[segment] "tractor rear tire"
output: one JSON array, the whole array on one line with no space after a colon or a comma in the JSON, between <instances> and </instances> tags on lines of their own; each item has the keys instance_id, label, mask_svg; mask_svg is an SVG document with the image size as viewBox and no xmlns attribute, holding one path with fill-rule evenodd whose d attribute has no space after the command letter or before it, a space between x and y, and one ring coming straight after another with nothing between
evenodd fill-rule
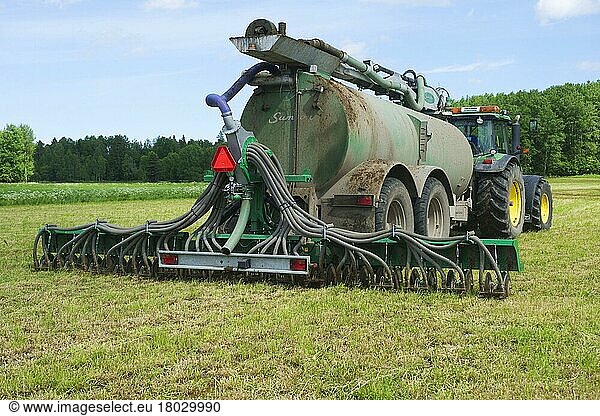
<instances>
[{"instance_id":1,"label":"tractor rear tire","mask_svg":"<svg viewBox=\"0 0 600 416\"><path fill-rule=\"evenodd\" d=\"M415 232L422 235L432 237L448 237L450 234L450 207L448 197L445 188L439 180L433 177L429 177L426 181L422 192L421 197L417 198L414 205L415 228Z\"/></svg>"},{"instance_id":2,"label":"tractor rear tire","mask_svg":"<svg viewBox=\"0 0 600 416\"><path fill-rule=\"evenodd\" d=\"M520 166L513 162L508 164L504 171L497 173L487 173L477 174L475 190L476 195L474 211L478 221L479 231L482 237L493 238L513 238L522 233L525 213L524 183Z\"/></svg>"},{"instance_id":3,"label":"tractor rear tire","mask_svg":"<svg viewBox=\"0 0 600 416\"><path fill-rule=\"evenodd\" d=\"M536 187L532 202L531 211L531 222L526 225L526 229L529 230L537 231L550 229L552 224L553 210L553 204L552 193L550 185L545 179L541 179Z\"/></svg>"},{"instance_id":4,"label":"tractor rear tire","mask_svg":"<svg viewBox=\"0 0 600 416\"><path fill-rule=\"evenodd\" d=\"M384 180L381 190L378 204L375 214L375 227L376 231L390 228L395 224L405 231L414 232L414 219L413 204L409 193L403 182L396 178L389 177Z\"/></svg>"}]
</instances>

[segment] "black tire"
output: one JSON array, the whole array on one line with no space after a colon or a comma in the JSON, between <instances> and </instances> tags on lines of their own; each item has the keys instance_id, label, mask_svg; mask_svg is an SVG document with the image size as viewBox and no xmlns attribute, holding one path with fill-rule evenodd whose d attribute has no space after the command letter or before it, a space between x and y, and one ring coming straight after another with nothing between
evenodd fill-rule
<instances>
[{"instance_id":1,"label":"black tire","mask_svg":"<svg viewBox=\"0 0 600 416\"><path fill-rule=\"evenodd\" d=\"M380 192L379 203L376 209L375 216L375 227L376 231L391 228L391 225L399 225L403 229L410 232L414 232L414 217L412 200L408 191L403 183L398 179L391 177L385 179Z\"/></svg>"},{"instance_id":2,"label":"black tire","mask_svg":"<svg viewBox=\"0 0 600 416\"><path fill-rule=\"evenodd\" d=\"M549 183L544 179L541 179L535 189L535 193L533 197L531 209L531 222L526 225L526 229L537 231L550 229L552 224L553 212L553 203L551 187Z\"/></svg>"},{"instance_id":3,"label":"black tire","mask_svg":"<svg viewBox=\"0 0 600 416\"><path fill-rule=\"evenodd\" d=\"M505 170L499 173L489 173L477 174L475 190L476 195L474 211L478 221L480 236L490 238L513 238L522 233L525 213L524 182L520 167L515 163L509 163ZM512 186L515 186L515 192L519 201L519 206L513 210L513 215L511 216L510 194Z\"/></svg>"},{"instance_id":4,"label":"black tire","mask_svg":"<svg viewBox=\"0 0 600 416\"><path fill-rule=\"evenodd\" d=\"M450 234L450 207L448 197L445 188L439 180L430 176L425 183L421 196L415 200L414 207L415 232L424 236L437 237L448 237Z\"/></svg>"}]
</instances>

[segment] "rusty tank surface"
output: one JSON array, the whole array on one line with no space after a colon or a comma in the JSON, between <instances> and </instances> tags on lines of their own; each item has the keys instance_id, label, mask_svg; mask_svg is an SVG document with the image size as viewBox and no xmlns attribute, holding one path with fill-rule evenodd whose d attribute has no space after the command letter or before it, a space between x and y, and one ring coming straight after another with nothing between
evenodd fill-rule
<instances>
[{"instance_id":1,"label":"rusty tank surface","mask_svg":"<svg viewBox=\"0 0 600 416\"><path fill-rule=\"evenodd\" d=\"M286 173L297 174L308 172L312 175L317 197L321 198L341 179L352 170L366 161L384 161L416 168L421 165L437 167L445 172L453 194L460 195L467 189L472 173L472 152L463 134L454 126L441 120L346 86L340 82L317 75L299 71L294 82L258 86L245 108L241 119L243 127L255 134L257 139L272 149L278 156ZM360 193L360 184L364 182L375 182L378 174L368 169L363 169L368 177L352 181L354 192Z\"/></svg>"}]
</instances>

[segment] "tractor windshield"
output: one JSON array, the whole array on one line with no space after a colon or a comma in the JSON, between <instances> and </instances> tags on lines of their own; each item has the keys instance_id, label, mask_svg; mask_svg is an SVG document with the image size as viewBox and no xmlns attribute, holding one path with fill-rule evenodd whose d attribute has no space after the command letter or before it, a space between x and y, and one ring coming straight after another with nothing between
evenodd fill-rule
<instances>
[{"instance_id":1,"label":"tractor windshield","mask_svg":"<svg viewBox=\"0 0 600 416\"><path fill-rule=\"evenodd\" d=\"M471 146L474 155L485 153L487 153L492 149L497 149L498 147L496 143L492 120L485 120L479 123L475 120L456 120L453 124L465 135Z\"/></svg>"}]
</instances>

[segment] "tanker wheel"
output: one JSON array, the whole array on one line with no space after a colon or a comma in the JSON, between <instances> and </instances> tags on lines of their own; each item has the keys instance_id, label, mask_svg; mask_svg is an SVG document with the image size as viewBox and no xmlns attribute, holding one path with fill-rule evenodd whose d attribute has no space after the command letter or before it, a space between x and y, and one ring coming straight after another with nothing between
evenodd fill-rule
<instances>
[{"instance_id":1,"label":"tanker wheel","mask_svg":"<svg viewBox=\"0 0 600 416\"><path fill-rule=\"evenodd\" d=\"M433 177L429 177L426 181L423 189L421 197L417 198L414 205L415 232L424 236L437 237L448 237L450 234L450 207L448 197L445 188L439 180Z\"/></svg>"},{"instance_id":2,"label":"tanker wheel","mask_svg":"<svg viewBox=\"0 0 600 416\"><path fill-rule=\"evenodd\" d=\"M526 229L538 231L550 229L552 223L553 205L552 193L550 185L546 180L542 179L535 188L535 193L533 197L531 209L531 223L526 225Z\"/></svg>"},{"instance_id":3,"label":"tanker wheel","mask_svg":"<svg viewBox=\"0 0 600 416\"><path fill-rule=\"evenodd\" d=\"M521 169L516 163L512 162L500 173L489 173L476 175L476 198L474 210L478 220L480 233L483 237L494 238L512 238L517 236L522 232L523 228L525 210L524 195L524 184Z\"/></svg>"},{"instance_id":4,"label":"tanker wheel","mask_svg":"<svg viewBox=\"0 0 600 416\"><path fill-rule=\"evenodd\" d=\"M379 201L375 214L375 230L391 229L393 225L397 225L402 229L410 232L414 232L414 216L412 200L408 191L403 183L397 178L389 177L384 180L381 190Z\"/></svg>"}]
</instances>

